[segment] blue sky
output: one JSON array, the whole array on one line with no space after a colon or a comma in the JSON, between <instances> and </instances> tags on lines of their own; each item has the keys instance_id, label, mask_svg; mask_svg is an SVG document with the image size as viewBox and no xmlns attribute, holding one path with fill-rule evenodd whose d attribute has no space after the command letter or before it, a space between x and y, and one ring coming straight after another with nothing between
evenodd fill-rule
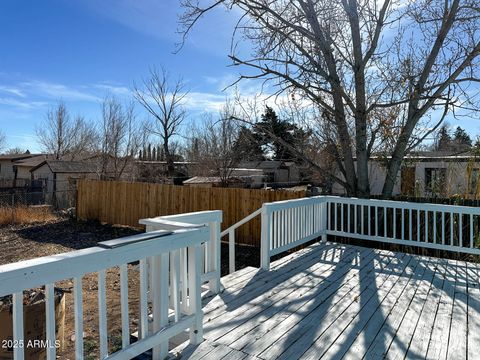
<instances>
[{"instance_id":1,"label":"blue sky","mask_svg":"<svg viewBox=\"0 0 480 360\"><path fill-rule=\"evenodd\" d=\"M35 128L44 119L46 111L61 98L73 114L82 113L89 119L99 117L102 98L110 93L126 99L134 81L140 82L146 75L150 66L165 67L173 77L182 76L190 91L187 107L192 117L217 108L224 102L225 95L221 90L236 78L238 70L230 68L228 57L231 31L235 22L235 16L220 9L212 13L200 22L179 54L173 53L181 38L177 31L177 14L181 11L178 0L84 0L80 1L52 0L45 1L1 0L0 5L0 42L2 49L0 59L0 127L6 134L9 147L18 146L35 151L40 150L36 143Z\"/></svg>"},{"instance_id":2,"label":"blue sky","mask_svg":"<svg viewBox=\"0 0 480 360\"><path fill-rule=\"evenodd\" d=\"M180 53L174 54L175 46L181 39L177 31L177 16L181 11L178 0L80 0L76 1L60 0L1 0L0 5L0 42L1 46L0 65L0 127L7 137L8 147L18 146L33 151L41 150L36 141L35 128L40 125L48 109L61 99L65 102L73 115L82 114L92 120L100 117L100 103L106 95L113 94L127 100L134 81L140 82L147 74L150 66L165 67L173 77L182 76L190 91L187 107L191 119L196 120L204 111L214 111L223 105L226 95L221 90L235 80L240 69L229 67L228 57L231 33L236 21L235 13L227 13L222 8L212 12L199 22ZM468 119L460 122L450 119L449 123L453 128L460 124L474 137L480 133L480 122ZM242 83L243 94L255 92L255 83ZM146 116L139 111L139 118Z\"/></svg>"}]
</instances>

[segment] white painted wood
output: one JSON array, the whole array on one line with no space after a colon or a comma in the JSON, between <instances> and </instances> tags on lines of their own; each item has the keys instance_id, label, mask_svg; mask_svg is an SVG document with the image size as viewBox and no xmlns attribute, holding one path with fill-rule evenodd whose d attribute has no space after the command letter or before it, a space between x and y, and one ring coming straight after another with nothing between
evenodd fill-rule
<instances>
[{"instance_id":1,"label":"white painted wood","mask_svg":"<svg viewBox=\"0 0 480 360\"><path fill-rule=\"evenodd\" d=\"M229 232L229 272L232 273L235 271L235 229L230 229Z\"/></svg>"},{"instance_id":2,"label":"white painted wood","mask_svg":"<svg viewBox=\"0 0 480 360\"><path fill-rule=\"evenodd\" d=\"M161 330L168 322L169 295L168 292L168 280L169 258L168 253L153 257L152 268L152 303L153 325L152 332L155 333ZM168 342L163 342L156 345L152 351L152 359L157 360L164 359L168 351ZM198 271L201 271L200 266Z\"/></svg>"},{"instance_id":3,"label":"white painted wood","mask_svg":"<svg viewBox=\"0 0 480 360\"><path fill-rule=\"evenodd\" d=\"M180 230L171 235L157 238L112 249L106 249L98 247L94 247L61 254L43 257L0 266L0 296L8 295L16 292L21 288L33 288L42 286L46 283L51 283L93 272L127 263L133 262L151 255L186 247L192 244L201 243L208 241L208 227L195 230Z\"/></svg>"},{"instance_id":4,"label":"white painted wood","mask_svg":"<svg viewBox=\"0 0 480 360\"><path fill-rule=\"evenodd\" d=\"M99 323L99 346L100 358L105 358L108 354L108 340L107 317L106 290L106 283L105 285L106 277L106 272L103 268L102 270L98 271L98 301Z\"/></svg>"},{"instance_id":5,"label":"white painted wood","mask_svg":"<svg viewBox=\"0 0 480 360\"><path fill-rule=\"evenodd\" d=\"M47 360L51 360L56 359L56 355L55 338L56 340L55 331L55 303L54 288L54 284L46 284L45 289L46 325L46 339L48 345L46 349L47 356Z\"/></svg>"},{"instance_id":6,"label":"white painted wood","mask_svg":"<svg viewBox=\"0 0 480 360\"><path fill-rule=\"evenodd\" d=\"M75 357L78 359L83 359L83 300L82 277L80 276L73 279L74 303L74 308L75 330Z\"/></svg>"},{"instance_id":7,"label":"white painted wood","mask_svg":"<svg viewBox=\"0 0 480 360\"><path fill-rule=\"evenodd\" d=\"M122 336L122 349L128 346L130 342L129 317L128 294L128 265L123 263L120 267L120 290L121 312Z\"/></svg>"},{"instance_id":8,"label":"white painted wood","mask_svg":"<svg viewBox=\"0 0 480 360\"><path fill-rule=\"evenodd\" d=\"M24 329L23 306L23 292L12 293L13 313L12 312L13 320L13 339L17 346L13 346L13 354L15 360L24 360L24 346L20 346L20 344L24 344Z\"/></svg>"},{"instance_id":9,"label":"white painted wood","mask_svg":"<svg viewBox=\"0 0 480 360\"><path fill-rule=\"evenodd\" d=\"M179 249L170 253L170 295L171 303L173 307L174 311L174 315L175 323L179 321L181 315L180 296L180 258Z\"/></svg>"},{"instance_id":10,"label":"white painted wood","mask_svg":"<svg viewBox=\"0 0 480 360\"><path fill-rule=\"evenodd\" d=\"M188 248L189 293L189 313L195 315L194 322L190 330L190 342L193 344L200 344L203 340L203 328L202 324L203 320L203 316L201 298L200 282L199 271L198 272L201 256L199 245L195 245Z\"/></svg>"},{"instance_id":11,"label":"white painted wood","mask_svg":"<svg viewBox=\"0 0 480 360\"><path fill-rule=\"evenodd\" d=\"M261 219L261 267L266 270L269 270L270 266L270 249L271 227L272 227L271 222L271 215L268 211L265 203L262 208Z\"/></svg>"},{"instance_id":12,"label":"white painted wood","mask_svg":"<svg viewBox=\"0 0 480 360\"><path fill-rule=\"evenodd\" d=\"M148 288L147 263L146 259L140 259L139 266L139 288L140 292L139 297L140 304L139 305L140 314L139 321L139 325L140 339L145 339L148 335Z\"/></svg>"}]
</instances>

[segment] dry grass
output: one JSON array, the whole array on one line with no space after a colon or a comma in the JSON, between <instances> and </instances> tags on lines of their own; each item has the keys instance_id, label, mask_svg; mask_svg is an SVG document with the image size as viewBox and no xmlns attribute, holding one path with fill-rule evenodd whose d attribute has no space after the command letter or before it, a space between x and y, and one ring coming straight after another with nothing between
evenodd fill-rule
<instances>
[{"instance_id":1,"label":"dry grass","mask_svg":"<svg viewBox=\"0 0 480 360\"><path fill-rule=\"evenodd\" d=\"M51 207L47 206L18 206L14 207L0 207L0 226L8 225L23 224L28 224L40 222L45 222L52 221L57 219L56 215L52 213Z\"/></svg>"}]
</instances>

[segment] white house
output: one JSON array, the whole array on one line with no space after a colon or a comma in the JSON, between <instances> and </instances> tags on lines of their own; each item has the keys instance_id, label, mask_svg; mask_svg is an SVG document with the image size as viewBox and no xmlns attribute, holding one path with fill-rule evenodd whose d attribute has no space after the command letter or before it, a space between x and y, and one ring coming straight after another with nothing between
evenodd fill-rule
<instances>
[{"instance_id":1,"label":"white house","mask_svg":"<svg viewBox=\"0 0 480 360\"><path fill-rule=\"evenodd\" d=\"M480 184L479 180L480 170L480 157L467 153L456 155L447 154L436 152L426 152L410 155L405 157L401 170L397 176L394 188L393 195L407 195L421 197L447 197L458 195L467 198L480 198ZM372 195L381 195L386 175L385 158L373 157L369 163L370 190ZM332 190L333 194L342 195L346 192L340 184L335 183Z\"/></svg>"}]
</instances>

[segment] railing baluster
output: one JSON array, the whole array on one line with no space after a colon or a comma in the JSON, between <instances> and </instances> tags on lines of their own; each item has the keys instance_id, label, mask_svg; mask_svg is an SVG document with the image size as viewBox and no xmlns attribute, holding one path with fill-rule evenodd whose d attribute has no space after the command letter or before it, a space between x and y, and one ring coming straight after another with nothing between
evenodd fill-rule
<instances>
[{"instance_id":1,"label":"railing baluster","mask_svg":"<svg viewBox=\"0 0 480 360\"><path fill-rule=\"evenodd\" d=\"M56 338L55 333L55 303L54 288L54 284L45 284L45 300L46 312L46 340L48 345L46 349L47 355L47 360L51 360L56 359L56 351L55 342Z\"/></svg>"},{"instance_id":2,"label":"railing baluster","mask_svg":"<svg viewBox=\"0 0 480 360\"><path fill-rule=\"evenodd\" d=\"M463 247L463 213L460 212L458 215L459 219L459 234L458 245L461 247Z\"/></svg>"},{"instance_id":3,"label":"railing baluster","mask_svg":"<svg viewBox=\"0 0 480 360\"><path fill-rule=\"evenodd\" d=\"M145 339L148 335L148 299L147 264L146 259L140 259L139 266L139 279L140 285L139 283L140 295L140 305L139 303L140 311L139 330L139 334L141 339Z\"/></svg>"},{"instance_id":4,"label":"railing baluster","mask_svg":"<svg viewBox=\"0 0 480 360\"><path fill-rule=\"evenodd\" d=\"M378 236L379 219L378 212L378 207L376 206L374 207L375 213L374 211L375 227L375 236Z\"/></svg>"},{"instance_id":5,"label":"railing baluster","mask_svg":"<svg viewBox=\"0 0 480 360\"><path fill-rule=\"evenodd\" d=\"M442 211L442 245L445 245L446 230L445 227L445 213L446 212Z\"/></svg>"},{"instance_id":6,"label":"railing baluster","mask_svg":"<svg viewBox=\"0 0 480 360\"><path fill-rule=\"evenodd\" d=\"M413 212L411 208L409 210L409 241L413 241L413 216L412 218Z\"/></svg>"},{"instance_id":7,"label":"railing baluster","mask_svg":"<svg viewBox=\"0 0 480 360\"><path fill-rule=\"evenodd\" d=\"M433 243L436 244L437 242L437 211L433 211Z\"/></svg>"},{"instance_id":8,"label":"railing baluster","mask_svg":"<svg viewBox=\"0 0 480 360\"><path fill-rule=\"evenodd\" d=\"M367 217L368 223L368 233L367 235L371 236L372 234L372 218L371 220L372 212L372 207L367 205L367 209L368 213Z\"/></svg>"},{"instance_id":9,"label":"railing baluster","mask_svg":"<svg viewBox=\"0 0 480 360\"><path fill-rule=\"evenodd\" d=\"M178 322L180 318L180 314L181 310L180 307L179 284L180 262L179 254L179 250L175 250L170 253L170 280L171 300L174 310L175 322Z\"/></svg>"},{"instance_id":10,"label":"railing baluster","mask_svg":"<svg viewBox=\"0 0 480 360\"><path fill-rule=\"evenodd\" d=\"M235 229L231 228L229 231L229 272L231 273L235 272Z\"/></svg>"},{"instance_id":11,"label":"railing baluster","mask_svg":"<svg viewBox=\"0 0 480 360\"><path fill-rule=\"evenodd\" d=\"M429 227L428 220L428 210L426 210L424 211L425 217L425 242L428 243Z\"/></svg>"},{"instance_id":12,"label":"railing baluster","mask_svg":"<svg viewBox=\"0 0 480 360\"><path fill-rule=\"evenodd\" d=\"M450 212L450 245L453 246L454 244L454 219L453 212Z\"/></svg>"},{"instance_id":13,"label":"railing baluster","mask_svg":"<svg viewBox=\"0 0 480 360\"><path fill-rule=\"evenodd\" d=\"M335 225L334 231L338 231L338 222L337 215L338 217L337 211L338 213L337 208L337 203L335 203L337 202L333 203L334 207L334 227Z\"/></svg>"},{"instance_id":14,"label":"railing baluster","mask_svg":"<svg viewBox=\"0 0 480 360\"><path fill-rule=\"evenodd\" d=\"M364 205L361 205L361 234L364 235L365 225L364 227L365 222L364 211Z\"/></svg>"},{"instance_id":15,"label":"railing baluster","mask_svg":"<svg viewBox=\"0 0 480 360\"><path fill-rule=\"evenodd\" d=\"M15 293L12 295L13 311L13 339L15 343L19 344L20 342L24 342L24 330L23 307L23 291L21 292ZM13 355L15 360L24 360L24 346L13 346Z\"/></svg>"},{"instance_id":16,"label":"railing baluster","mask_svg":"<svg viewBox=\"0 0 480 360\"><path fill-rule=\"evenodd\" d=\"M105 269L98 271L98 295L99 317L99 333L100 347L99 345L100 353L100 358L105 358L108 354L108 343L107 320L106 297L106 287L105 283L106 277L106 273Z\"/></svg>"},{"instance_id":17,"label":"railing baluster","mask_svg":"<svg viewBox=\"0 0 480 360\"><path fill-rule=\"evenodd\" d=\"M421 240L420 232L421 228L420 227L421 216L421 212L418 208L416 211L417 221L417 239L416 241L420 242Z\"/></svg>"},{"instance_id":18,"label":"railing baluster","mask_svg":"<svg viewBox=\"0 0 480 360\"><path fill-rule=\"evenodd\" d=\"M203 319L200 285L200 277L198 271L200 259L200 255L199 246L192 246L188 248L188 266L189 292L190 296L189 301L189 314L195 314L195 324L190 330L190 342L194 345L201 343L203 339L203 329L202 325ZM165 345L165 353L163 357L160 357L163 359L168 351L168 341ZM167 317L168 315L168 307L167 309ZM168 316L166 320L168 323Z\"/></svg>"},{"instance_id":19,"label":"railing baluster","mask_svg":"<svg viewBox=\"0 0 480 360\"><path fill-rule=\"evenodd\" d=\"M404 212L405 214L405 209L403 208L401 208L401 240L405 240L405 223L404 218L405 220Z\"/></svg>"},{"instance_id":20,"label":"railing baluster","mask_svg":"<svg viewBox=\"0 0 480 360\"><path fill-rule=\"evenodd\" d=\"M121 311L121 315L122 337L122 349L128 346L130 342L129 317L128 294L128 265L123 263L120 267L120 289Z\"/></svg>"},{"instance_id":21,"label":"railing baluster","mask_svg":"<svg viewBox=\"0 0 480 360\"><path fill-rule=\"evenodd\" d=\"M470 214L470 247L471 248L473 249L474 247L474 233L473 214Z\"/></svg>"},{"instance_id":22,"label":"railing baluster","mask_svg":"<svg viewBox=\"0 0 480 360\"><path fill-rule=\"evenodd\" d=\"M387 238L387 207L383 207L383 216L384 224L383 237Z\"/></svg>"},{"instance_id":23,"label":"railing baluster","mask_svg":"<svg viewBox=\"0 0 480 360\"><path fill-rule=\"evenodd\" d=\"M396 208L392 208L393 226L392 234L392 238L396 239L397 237L397 220L396 222L397 216L397 210Z\"/></svg>"},{"instance_id":24,"label":"railing baluster","mask_svg":"<svg viewBox=\"0 0 480 360\"><path fill-rule=\"evenodd\" d=\"M354 206L354 233L357 234L358 234L358 208L356 204Z\"/></svg>"},{"instance_id":25,"label":"railing baluster","mask_svg":"<svg viewBox=\"0 0 480 360\"><path fill-rule=\"evenodd\" d=\"M76 359L83 359L83 301L82 276L73 278L74 302L74 307L75 329L75 355Z\"/></svg>"},{"instance_id":26,"label":"railing baluster","mask_svg":"<svg viewBox=\"0 0 480 360\"><path fill-rule=\"evenodd\" d=\"M347 232L350 233L351 225L351 216L350 211L351 213L351 208L350 204L347 204Z\"/></svg>"},{"instance_id":27,"label":"railing baluster","mask_svg":"<svg viewBox=\"0 0 480 360\"><path fill-rule=\"evenodd\" d=\"M152 272L153 284L152 295L153 305L152 309L153 317L153 332L157 332L164 326L168 324L168 319L169 297L168 291L164 291L168 288L169 253L163 253L153 257ZM162 342L153 348L152 357L154 359L161 359L165 358L168 352L168 342ZM201 264L198 264L197 272L200 272L201 268ZM201 252L201 247L199 246L197 251Z\"/></svg>"},{"instance_id":28,"label":"railing baluster","mask_svg":"<svg viewBox=\"0 0 480 360\"><path fill-rule=\"evenodd\" d=\"M341 211L341 217L340 215L341 221L340 228L341 230L339 231L344 232L344 204L342 203L340 203Z\"/></svg>"}]
</instances>

